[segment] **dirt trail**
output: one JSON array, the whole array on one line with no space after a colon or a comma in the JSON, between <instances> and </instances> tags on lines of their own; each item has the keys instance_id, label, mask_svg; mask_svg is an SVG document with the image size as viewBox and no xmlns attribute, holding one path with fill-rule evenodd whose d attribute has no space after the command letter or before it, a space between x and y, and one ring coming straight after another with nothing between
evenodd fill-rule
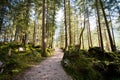
<instances>
[{"instance_id":1,"label":"dirt trail","mask_svg":"<svg viewBox=\"0 0 120 80\"><path fill-rule=\"evenodd\" d=\"M66 74L61 65L61 61L63 56L63 53L61 49L56 48L55 53L52 57L49 57L43 61L39 64L35 66L28 71L24 72L22 75L18 76L15 80L72 80L71 77Z\"/></svg>"}]
</instances>

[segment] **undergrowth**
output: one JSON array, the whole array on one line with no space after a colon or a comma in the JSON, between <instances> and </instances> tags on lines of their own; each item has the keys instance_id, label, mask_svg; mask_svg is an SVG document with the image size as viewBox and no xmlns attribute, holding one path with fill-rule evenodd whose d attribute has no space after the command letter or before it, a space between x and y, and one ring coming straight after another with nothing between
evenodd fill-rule
<instances>
[{"instance_id":1,"label":"undergrowth","mask_svg":"<svg viewBox=\"0 0 120 80\"><path fill-rule=\"evenodd\" d=\"M95 47L91 48L87 51L88 50L78 50L73 47L71 47L67 50L69 51L64 51L64 55L62 60L62 64L66 72L73 77L73 80L120 80L120 60L119 58L120 54L118 53L108 52L102 51L100 47Z\"/></svg>"},{"instance_id":2,"label":"undergrowth","mask_svg":"<svg viewBox=\"0 0 120 80\"><path fill-rule=\"evenodd\" d=\"M3 63L4 67L0 67L0 70L4 69L3 70L0 74L0 80L13 80L14 77L17 77L15 76L22 72L26 69L31 67L31 66L36 64L40 62L43 58L41 55L42 55L41 51L41 47L39 46L32 46L31 44L25 45L25 46L14 43L7 43L0 46L0 61ZM50 56L53 54L51 54L53 51L53 49L47 49L47 51L46 51L48 55L46 56ZM24 50L23 51L19 51L19 49L21 46ZM9 54L9 49L11 49L11 54Z\"/></svg>"}]
</instances>

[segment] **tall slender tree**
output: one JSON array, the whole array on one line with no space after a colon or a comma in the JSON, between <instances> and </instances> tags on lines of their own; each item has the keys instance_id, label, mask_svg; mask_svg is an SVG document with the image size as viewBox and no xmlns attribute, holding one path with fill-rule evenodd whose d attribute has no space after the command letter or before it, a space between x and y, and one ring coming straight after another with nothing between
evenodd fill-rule
<instances>
[{"instance_id":1,"label":"tall slender tree","mask_svg":"<svg viewBox=\"0 0 120 80\"><path fill-rule=\"evenodd\" d=\"M69 48L68 47L68 42L67 37L68 39L67 31L67 27L66 14L66 0L64 0L64 18L65 30L65 49Z\"/></svg>"},{"instance_id":2,"label":"tall slender tree","mask_svg":"<svg viewBox=\"0 0 120 80\"><path fill-rule=\"evenodd\" d=\"M103 51L104 51L103 38L102 38L101 25L100 20L99 9L98 4L98 0L96 0L96 6L97 12L98 22L98 26L100 38L100 45Z\"/></svg>"},{"instance_id":3,"label":"tall slender tree","mask_svg":"<svg viewBox=\"0 0 120 80\"><path fill-rule=\"evenodd\" d=\"M88 39L90 46L88 47L92 47L93 46L92 42L91 31L89 19L89 15L88 8L87 6L87 15L88 21L87 19L88 25L87 27L88 31L88 38L89 40Z\"/></svg>"},{"instance_id":4,"label":"tall slender tree","mask_svg":"<svg viewBox=\"0 0 120 80\"><path fill-rule=\"evenodd\" d=\"M116 49L113 43L111 34L110 30L106 16L105 10L104 9L103 4L101 0L99 0L102 11L105 22L106 28L107 28L108 36L110 41L110 45L111 49L113 52L117 50Z\"/></svg>"},{"instance_id":5,"label":"tall slender tree","mask_svg":"<svg viewBox=\"0 0 120 80\"><path fill-rule=\"evenodd\" d=\"M43 56L46 56L45 49L46 51L46 21L45 23L46 19L45 21L46 17L46 13L45 15L46 10L45 5L46 0L43 0L43 4L42 9L43 7L42 18L42 48Z\"/></svg>"},{"instance_id":6,"label":"tall slender tree","mask_svg":"<svg viewBox=\"0 0 120 80\"><path fill-rule=\"evenodd\" d=\"M70 0L68 0L68 4L69 12L69 43L70 47L72 44L72 40L71 27L71 17L70 19L71 15L71 10L70 12L71 8L70 10L71 5L70 4Z\"/></svg>"},{"instance_id":7,"label":"tall slender tree","mask_svg":"<svg viewBox=\"0 0 120 80\"><path fill-rule=\"evenodd\" d=\"M109 15L110 21L111 25L110 23L111 28L112 36L114 47L116 48L115 36L114 35L113 26L111 16L111 14L109 10Z\"/></svg>"}]
</instances>

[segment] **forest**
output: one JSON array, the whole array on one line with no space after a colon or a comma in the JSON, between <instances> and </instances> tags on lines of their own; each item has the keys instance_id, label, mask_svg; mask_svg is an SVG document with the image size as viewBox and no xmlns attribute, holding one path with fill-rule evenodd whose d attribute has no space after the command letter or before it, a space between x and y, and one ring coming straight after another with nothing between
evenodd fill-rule
<instances>
[{"instance_id":1,"label":"forest","mask_svg":"<svg viewBox=\"0 0 120 80\"><path fill-rule=\"evenodd\" d=\"M120 80L120 42L119 44L120 38L120 0L0 0L0 80L13 80L18 75L34 65L36 65L41 62L47 57L53 56L56 47L60 48L64 53L63 57L61 61L61 65L62 65L67 74L71 76L73 80Z\"/></svg>"}]
</instances>

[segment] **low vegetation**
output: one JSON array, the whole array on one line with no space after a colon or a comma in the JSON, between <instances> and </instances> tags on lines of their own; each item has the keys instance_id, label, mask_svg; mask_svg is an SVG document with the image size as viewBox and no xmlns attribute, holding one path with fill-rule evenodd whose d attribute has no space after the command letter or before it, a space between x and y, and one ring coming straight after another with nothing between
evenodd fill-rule
<instances>
[{"instance_id":1,"label":"low vegetation","mask_svg":"<svg viewBox=\"0 0 120 80\"><path fill-rule=\"evenodd\" d=\"M2 43L0 49L0 64L1 62L0 69L0 80L13 80L14 77L25 70L26 69L30 68L31 66L36 64L40 62L43 58L44 57L40 55L42 55L41 47L39 46L32 46L31 44L25 45L27 46L16 44L18 43ZM50 49L46 49L47 56L51 56L52 54L50 53L54 50Z\"/></svg>"},{"instance_id":2,"label":"low vegetation","mask_svg":"<svg viewBox=\"0 0 120 80\"><path fill-rule=\"evenodd\" d=\"M120 80L120 53L116 52L114 53L112 52L108 52L102 51L103 50L99 47L92 47L94 48L90 48L87 52L87 50L77 50L74 48L69 48L69 49L67 52L66 50L63 58L62 63L62 64L67 73L71 75L72 76L74 80Z\"/></svg>"}]
</instances>

